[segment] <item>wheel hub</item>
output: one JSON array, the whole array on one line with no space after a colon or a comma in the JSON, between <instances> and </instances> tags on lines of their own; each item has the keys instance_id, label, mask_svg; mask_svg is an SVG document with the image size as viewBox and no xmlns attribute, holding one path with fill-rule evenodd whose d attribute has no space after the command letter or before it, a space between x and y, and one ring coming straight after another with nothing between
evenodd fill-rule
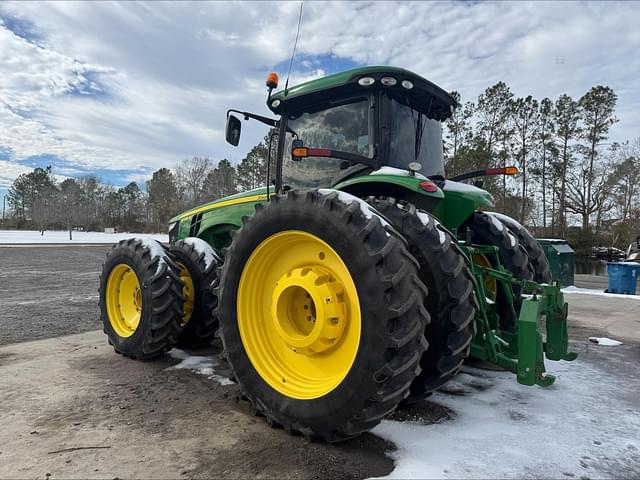
<instances>
[{"instance_id":1,"label":"wheel hub","mask_svg":"<svg viewBox=\"0 0 640 480\"><path fill-rule=\"evenodd\" d=\"M272 294L272 317L277 334L294 353L311 356L331 348L338 343L346 327L347 307L344 301L343 289L322 267L310 266L288 270L275 284Z\"/></svg>"},{"instance_id":2,"label":"wheel hub","mask_svg":"<svg viewBox=\"0 0 640 480\"><path fill-rule=\"evenodd\" d=\"M141 320L143 304L142 293L140 283L134 270L127 264L122 263L115 266L111 272L107 283L106 294L106 307L109 320L115 332L122 337L129 337L135 332Z\"/></svg>"},{"instance_id":3,"label":"wheel hub","mask_svg":"<svg viewBox=\"0 0 640 480\"><path fill-rule=\"evenodd\" d=\"M180 280L184 283L183 290L184 303L183 308L183 316L181 322L183 328L189 321L194 311L195 299L195 289L193 280L188 270L184 264L180 262L175 262L180 271Z\"/></svg>"}]
</instances>

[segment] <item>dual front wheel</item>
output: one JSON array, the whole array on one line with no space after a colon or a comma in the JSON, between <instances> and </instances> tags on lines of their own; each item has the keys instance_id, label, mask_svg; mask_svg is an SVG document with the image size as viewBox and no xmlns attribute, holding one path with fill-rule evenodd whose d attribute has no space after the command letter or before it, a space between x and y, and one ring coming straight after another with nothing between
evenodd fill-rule
<instances>
[{"instance_id":1,"label":"dual front wheel","mask_svg":"<svg viewBox=\"0 0 640 480\"><path fill-rule=\"evenodd\" d=\"M154 240L133 238L118 242L108 254L100 280L100 307L104 330L117 353L141 360L148 360L158 357L176 345L185 347L196 348L209 344L215 335L217 327L215 320L211 315L215 299L209 288L214 279L220 259L209 245L198 239L189 239L177 242L167 249Z\"/></svg>"}]
</instances>

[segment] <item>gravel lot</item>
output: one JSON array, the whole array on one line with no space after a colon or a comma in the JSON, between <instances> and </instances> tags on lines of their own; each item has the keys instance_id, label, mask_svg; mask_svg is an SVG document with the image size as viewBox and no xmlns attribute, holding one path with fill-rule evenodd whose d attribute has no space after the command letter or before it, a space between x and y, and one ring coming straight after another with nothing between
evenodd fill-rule
<instances>
[{"instance_id":1,"label":"gravel lot","mask_svg":"<svg viewBox=\"0 0 640 480\"><path fill-rule=\"evenodd\" d=\"M98 278L105 255L111 249L110 245L72 247L51 245L34 247L30 246L0 247L0 345L30 340L34 340L84 332L100 328L98 302Z\"/></svg>"}]
</instances>

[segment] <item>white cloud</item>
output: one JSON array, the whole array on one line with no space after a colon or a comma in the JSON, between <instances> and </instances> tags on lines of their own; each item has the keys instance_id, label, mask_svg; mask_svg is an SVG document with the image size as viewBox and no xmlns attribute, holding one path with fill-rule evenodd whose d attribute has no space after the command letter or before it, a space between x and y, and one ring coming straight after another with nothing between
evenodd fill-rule
<instances>
[{"instance_id":1,"label":"white cloud","mask_svg":"<svg viewBox=\"0 0 640 480\"><path fill-rule=\"evenodd\" d=\"M223 142L224 115L228 107L265 113L264 71L279 63L287 64L295 32L299 3L96 3L4 3L0 7L0 16L30 23L39 38L31 42L10 32L11 25L0 26L0 147L10 147L14 164L27 157L40 154L54 154L70 162L69 168L134 169L145 171L172 166L182 158L200 154L237 161L266 131L262 126L246 122L241 147L235 150ZM635 26L640 18L640 4L629 2L614 3L542 2L422 2L409 4L380 2L306 2L298 52L306 58L329 54L368 64L391 64L409 68L450 90L459 90L465 99L473 99L486 87L501 79L511 86L515 94L556 97L565 92L578 97L595 84L609 84L619 95L618 115L622 121L611 131L615 140L636 137L640 116L640 85L638 81L640 32ZM293 84L326 71L325 65L301 61L291 77ZM0 165L2 178L11 178L7 165Z\"/></svg>"},{"instance_id":2,"label":"white cloud","mask_svg":"<svg viewBox=\"0 0 640 480\"><path fill-rule=\"evenodd\" d=\"M29 172L31 169L27 167L11 162L0 160L0 191L4 190L9 188L14 179L20 175L20 174Z\"/></svg>"}]
</instances>

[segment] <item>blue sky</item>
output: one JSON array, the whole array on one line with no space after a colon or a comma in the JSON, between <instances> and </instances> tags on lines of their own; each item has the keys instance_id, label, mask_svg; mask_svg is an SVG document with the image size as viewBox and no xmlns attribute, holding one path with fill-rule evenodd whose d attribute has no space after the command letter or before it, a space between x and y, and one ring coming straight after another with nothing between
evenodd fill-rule
<instances>
[{"instance_id":1,"label":"blue sky","mask_svg":"<svg viewBox=\"0 0 640 480\"><path fill-rule=\"evenodd\" d=\"M146 179L157 168L174 166L181 160L195 155L237 162L265 133L261 126L248 122L240 146L236 150L223 142L224 115L227 107L266 113L264 73L276 69L283 85L295 32L299 3L165 3L49 2L45 3L5 2L0 3L0 196L16 176L36 166L52 165L57 175L75 177L92 172L115 186ZM595 84L609 85L619 94L618 122L611 131L613 141L637 137L640 123L640 28L640 2L548 2L431 2L409 3L371 2L306 2L291 83L366 64L388 64L409 68L450 90L459 90L465 99L474 99L483 89L501 79L517 94L554 98L565 92L577 98Z\"/></svg>"}]
</instances>

